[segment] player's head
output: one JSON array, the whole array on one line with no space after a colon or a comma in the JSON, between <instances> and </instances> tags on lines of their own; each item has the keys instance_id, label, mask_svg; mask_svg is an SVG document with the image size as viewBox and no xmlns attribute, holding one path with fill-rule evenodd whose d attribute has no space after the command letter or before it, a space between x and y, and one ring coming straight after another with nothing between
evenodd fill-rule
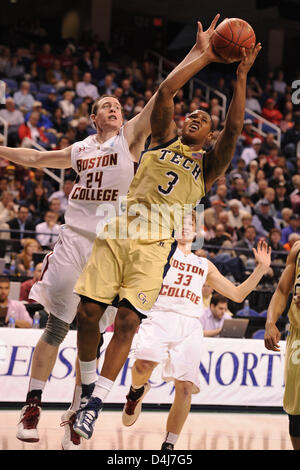
<instances>
[{"instance_id":1,"label":"player's head","mask_svg":"<svg viewBox=\"0 0 300 470\"><path fill-rule=\"evenodd\" d=\"M105 130L119 130L123 123L122 106L120 102L116 97L109 95L103 95L96 100L92 106L92 110L91 119L98 132L102 132Z\"/></svg>"},{"instance_id":2,"label":"player's head","mask_svg":"<svg viewBox=\"0 0 300 470\"><path fill-rule=\"evenodd\" d=\"M201 110L195 110L187 116L183 125L182 132L182 138L184 143L188 145L196 144L202 145L206 142L210 142L213 137L213 132L214 128L212 119L210 115L205 111Z\"/></svg>"},{"instance_id":3,"label":"player's head","mask_svg":"<svg viewBox=\"0 0 300 470\"><path fill-rule=\"evenodd\" d=\"M193 211L191 213L184 217L182 230L178 233L178 237L176 234L176 238L178 242L183 244L188 243L192 243L195 239L197 233L196 230L196 213L197 212Z\"/></svg>"}]
</instances>

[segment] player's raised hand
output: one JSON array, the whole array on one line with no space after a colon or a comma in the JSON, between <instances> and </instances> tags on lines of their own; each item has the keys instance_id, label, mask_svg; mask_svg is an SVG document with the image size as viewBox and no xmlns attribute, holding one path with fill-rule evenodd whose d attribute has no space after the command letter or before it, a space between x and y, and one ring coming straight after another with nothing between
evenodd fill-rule
<instances>
[{"instance_id":1,"label":"player's raised hand","mask_svg":"<svg viewBox=\"0 0 300 470\"><path fill-rule=\"evenodd\" d=\"M264 240L260 240L258 243L257 249L253 248L253 252L257 263L258 264L264 267L266 272L267 272L270 266L271 262L271 249L268 245Z\"/></svg>"},{"instance_id":2,"label":"player's raised hand","mask_svg":"<svg viewBox=\"0 0 300 470\"><path fill-rule=\"evenodd\" d=\"M212 37L217 23L220 17L220 14L217 14L206 31L203 31L203 27L201 22L199 21L197 22L198 26L198 28L196 40L196 45L198 48L200 53L204 52L209 48L211 40Z\"/></svg>"},{"instance_id":3,"label":"player's raised hand","mask_svg":"<svg viewBox=\"0 0 300 470\"><path fill-rule=\"evenodd\" d=\"M237 69L237 74L242 73L243 73L247 74L255 61L258 54L262 48L262 47L261 43L259 43L254 47L246 51L243 47L241 51L242 53L242 58L240 63Z\"/></svg>"}]
</instances>

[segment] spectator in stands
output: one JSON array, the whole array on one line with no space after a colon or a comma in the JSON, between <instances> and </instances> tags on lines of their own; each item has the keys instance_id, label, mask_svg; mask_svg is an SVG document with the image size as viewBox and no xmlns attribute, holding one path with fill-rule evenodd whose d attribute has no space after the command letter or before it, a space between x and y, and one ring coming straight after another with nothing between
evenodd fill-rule
<instances>
[{"instance_id":1,"label":"spectator in stands","mask_svg":"<svg viewBox=\"0 0 300 470\"><path fill-rule=\"evenodd\" d=\"M97 87L91 82L92 77L90 72L85 72L83 76L82 81L78 82L76 86L76 93L79 97L84 98L88 96L95 100L97 99L99 95Z\"/></svg>"},{"instance_id":2,"label":"spectator in stands","mask_svg":"<svg viewBox=\"0 0 300 470\"><path fill-rule=\"evenodd\" d=\"M40 113L34 110L31 114L26 124L25 123L20 126L18 131L19 137L22 143L25 138L31 139L38 144L47 147L49 143L48 139L45 135L42 129L38 127L38 123L40 118Z\"/></svg>"},{"instance_id":3,"label":"spectator in stands","mask_svg":"<svg viewBox=\"0 0 300 470\"><path fill-rule=\"evenodd\" d=\"M252 220L253 218L252 214L248 213L245 213L242 217L242 225L235 231L238 241L242 240L244 238L246 229L252 224Z\"/></svg>"},{"instance_id":4,"label":"spectator in stands","mask_svg":"<svg viewBox=\"0 0 300 470\"><path fill-rule=\"evenodd\" d=\"M53 192L54 192L54 188L50 182L46 177L44 172L43 169L35 169L35 171L25 183L24 188L25 192L27 196L31 194L34 188L37 184L41 184L46 189L47 193L47 195L48 199Z\"/></svg>"},{"instance_id":5,"label":"spectator in stands","mask_svg":"<svg viewBox=\"0 0 300 470\"><path fill-rule=\"evenodd\" d=\"M222 207L224 207L228 204L227 193L227 186L223 184L219 184L221 185L218 185L216 190L216 194L210 197L209 199L211 204L215 201L219 201L223 202L224 206Z\"/></svg>"},{"instance_id":6,"label":"spectator in stands","mask_svg":"<svg viewBox=\"0 0 300 470\"><path fill-rule=\"evenodd\" d=\"M253 248L255 248L257 241L257 233L256 229L254 225L248 225L244 231L244 236L242 239L235 243L234 247L236 250L236 256L239 256L243 262L244 266L249 269L254 269L255 265L254 260Z\"/></svg>"},{"instance_id":7,"label":"spectator in stands","mask_svg":"<svg viewBox=\"0 0 300 470\"><path fill-rule=\"evenodd\" d=\"M16 272L22 276L33 277L34 265L33 257L33 253L41 252L41 247L37 240L32 238L28 238L23 241L24 249L17 255L16 260Z\"/></svg>"},{"instance_id":8,"label":"spectator in stands","mask_svg":"<svg viewBox=\"0 0 300 470\"><path fill-rule=\"evenodd\" d=\"M44 221L36 225L36 237L38 241L43 249L48 249L52 250L58 238L59 230L59 226L57 223L57 214L49 210L46 213L44 217Z\"/></svg>"},{"instance_id":9,"label":"spectator in stands","mask_svg":"<svg viewBox=\"0 0 300 470\"><path fill-rule=\"evenodd\" d=\"M84 73L87 72L91 72L92 68L92 63L91 54L89 50L85 50L82 57L79 62L78 65L79 69Z\"/></svg>"},{"instance_id":10,"label":"spectator in stands","mask_svg":"<svg viewBox=\"0 0 300 470\"><path fill-rule=\"evenodd\" d=\"M61 61L57 59L55 59L52 66L46 72L45 77L45 81L58 89L63 87L65 84L66 79L67 81L67 75L65 71L65 69L63 69L61 65Z\"/></svg>"},{"instance_id":11,"label":"spectator in stands","mask_svg":"<svg viewBox=\"0 0 300 470\"><path fill-rule=\"evenodd\" d=\"M230 199L235 199L240 200L242 196L245 192L246 186L245 180L242 178L240 174L235 174L235 175L232 182L232 188L230 194Z\"/></svg>"},{"instance_id":12,"label":"spectator in stands","mask_svg":"<svg viewBox=\"0 0 300 470\"><path fill-rule=\"evenodd\" d=\"M24 116L20 110L16 109L14 99L11 97L7 97L5 105L5 109L0 109L0 117L7 121L8 125L8 146L16 146L19 141L18 134L18 129L20 125L24 123ZM3 124L0 122L0 126Z\"/></svg>"},{"instance_id":13,"label":"spectator in stands","mask_svg":"<svg viewBox=\"0 0 300 470\"><path fill-rule=\"evenodd\" d=\"M99 94L101 95L105 94L110 95L114 94L115 91L118 86L113 80L113 76L111 74L107 74L101 82L100 80L99 87Z\"/></svg>"},{"instance_id":14,"label":"spectator in stands","mask_svg":"<svg viewBox=\"0 0 300 470\"><path fill-rule=\"evenodd\" d=\"M249 174L245 169L246 168L246 164L244 159L240 158L237 161L236 168L235 168L230 172L229 176L231 181L233 181L235 177L242 177L245 183L247 183L248 182Z\"/></svg>"},{"instance_id":15,"label":"spectator in stands","mask_svg":"<svg viewBox=\"0 0 300 470\"><path fill-rule=\"evenodd\" d=\"M256 229L258 237L268 237L269 231L277 226L275 219L270 214L270 202L266 199L261 199L258 204L256 213L253 217L252 224Z\"/></svg>"},{"instance_id":16,"label":"spectator in stands","mask_svg":"<svg viewBox=\"0 0 300 470\"><path fill-rule=\"evenodd\" d=\"M55 56L51 51L51 45L47 43L45 44L44 44L40 53L38 53L37 58L37 63L40 68L44 71L44 79L45 77L45 72L53 67L54 62L55 60Z\"/></svg>"},{"instance_id":17,"label":"spectator in stands","mask_svg":"<svg viewBox=\"0 0 300 470\"><path fill-rule=\"evenodd\" d=\"M284 244L284 249L288 252L290 251L294 244L296 242L300 240L300 234L296 233L291 233L288 238L288 242Z\"/></svg>"},{"instance_id":18,"label":"spectator in stands","mask_svg":"<svg viewBox=\"0 0 300 470\"><path fill-rule=\"evenodd\" d=\"M68 199L73 187L74 183L73 181L69 180L65 180L62 190L57 191L51 194L50 198L47 199L50 203L52 199L57 198L60 200L61 206L61 210L62 210L64 214L68 204Z\"/></svg>"},{"instance_id":19,"label":"spectator in stands","mask_svg":"<svg viewBox=\"0 0 300 470\"><path fill-rule=\"evenodd\" d=\"M49 208L49 204L47 196L47 191L43 184L37 184L34 188L31 194L27 197L26 201L26 205L28 208L35 223L39 222L43 217L45 213Z\"/></svg>"},{"instance_id":20,"label":"spectator in stands","mask_svg":"<svg viewBox=\"0 0 300 470\"><path fill-rule=\"evenodd\" d=\"M241 209L241 202L237 199L233 199L229 201L229 225L236 229L240 228L242 225L242 218L247 212Z\"/></svg>"},{"instance_id":21,"label":"spectator in stands","mask_svg":"<svg viewBox=\"0 0 300 470\"><path fill-rule=\"evenodd\" d=\"M209 245L213 245L213 246L217 247L215 248L210 247L208 250L210 259L211 258L215 258L214 257L219 254L224 253L221 249L222 245L223 246L227 247L229 245L224 243L232 240L230 239L232 238L230 234L225 232L225 228L223 224L219 223L218 223L215 228L215 237L211 238L208 242ZM225 251L225 253L229 253L229 251Z\"/></svg>"},{"instance_id":22,"label":"spectator in stands","mask_svg":"<svg viewBox=\"0 0 300 470\"><path fill-rule=\"evenodd\" d=\"M35 227L31 220L28 207L20 205L18 209L18 213L16 217L8 221L8 224L11 231L11 239L21 240L20 241L26 238L34 238L35 234ZM34 233L26 233L26 231L30 231Z\"/></svg>"},{"instance_id":23,"label":"spectator in stands","mask_svg":"<svg viewBox=\"0 0 300 470\"><path fill-rule=\"evenodd\" d=\"M59 60L61 65L61 69L65 71L66 73L70 73L74 64L73 52L72 51L71 47L67 46L64 50L62 55L60 56Z\"/></svg>"},{"instance_id":24,"label":"spectator in stands","mask_svg":"<svg viewBox=\"0 0 300 470\"><path fill-rule=\"evenodd\" d=\"M287 193L287 188L285 183L283 182L279 182L275 187L275 191L276 195L274 200L274 204L276 211L276 216L281 218L281 211L285 208L291 208L292 204L290 198Z\"/></svg>"},{"instance_id":25,"label":"spectator in stands","mask_svg":"<svg viewBox=\"0 0 300 470\"><path fill-rule=\"evenodd\" d=\"M204 210L204 221L205 227L209 230L215 226L218 221L218 216L221 211L226 207L226 204L219 200L215 200L214 202L213 200L212 206Z\"/></svg>"},{"instance_id":26,"label":"spectator in stands","mask_svg":"<svg viewBox=\"0 0 300 470\"><path fill-rule=\"evenodd\" d=\"M287 158L292 161L295 162L297 155L297 146L300 140L300 116L296 116L294 124L294 127L293 127L286 132L283 138L283 151Z\"/></svg>"},{"instance_id":27,"label":"spectator in stands","mask_svg":"<svg viewBox=\"0 0 300 470\"><path fill-rule=\"evenodd\" d=\"M54 115L55 111L58 106L58 98L56 93L56 89L54 87L50 89L46 97L42 100L43 102L43 108L52 115Z\"/></svg>"},{"instance_id":28,"label":"spectator in stands","mask_svg":"<svg viewBox=\"0 0 300 470\"><path fill-rule=\"evenodd\" d=\"M257 159L262 144L260 139L255 137L252 141L251 146L246 148L242 151L241 157L245 162L246 166L248 166L251 161Z\"/></svg>"},{"instance_id":29,"label":"spectator in stands","mask_svg":"<svg viewBox=\"0 0 300 470\"><path fill-rule=\"evenodd\" d=\"M63 117L63 111L61 107L57 107L54 113L53 122L53 129L55 132L57 138L59 138L67 132L68 128L68 119Z\"/></svg>"},{"instance_id":30,"label":"spectator in stands","mask_svg":"<svg viewBox=\"0 0 300 470\"><path fill-rule=\"evenodd\" d=\"M262 110L262 117L266 119L272 123L278 126L280 125L280 121L282 120L283 116L281 112L276 108L276 103L274 99L269 97L266 101Z\"/></svg>"},{"instance_id":31,"label":"spectator in stands","mask_svg":"<svg viewBox=\"0 0 300 470\"><path fill-rule=\"evenodd\" d=\"M255 131L253 125L253 121L249 118L244 121L244 125L241 136L241 139L245 147L250 147L254 138L258 138L260 137L258 133L256 132Z\"/></svg>"},{"instance_id":32,"label":"spectator in stands","mask_svg":"<svg viewBox=\"0 0 300 470\"><path fill-rule=\"evenodd\" d=\"M210 307L205 309L204 309L203 313L200 318L200 321L202 325L205 338L206 337L220 337L221 330L222 330L225 319L230 319L231 315L225 312L228 308L228 299L220 294L213 294L210 301Z\"/></svg>"},{"instance_id":33,"label":"spectator in stands","mask_svg":"<svg viewBox=\"0 0 300 470\"><path fill-rule=\"evenodd\" d=\"M259 207L260 201L263 199L267 199L265 200L269 201L269 215L272 215L270 216L275 217L276 215L276 211L274 203L276 195L274 188L268 187L267 187L264 192L264 197L260 199L259 200L256 204L255 207L255 212L259 211Z\"/></svg>"},{"instance_id":34,"label":"spectator in stands","mask_svg":"<svg viewBox=\"0 0 300 470\"><path fill-rule=\"evenodd\" d=\"M91 71L92 79L95 83L97 83L104 78L107 72L107 71L103 64L101 64L100 59L97 57L93 57L92 62L92 67Z\"/></svg>"},{"instance_id":35,"label":"spectator in stands","mask_svg":"<svg viewBox=\"0 0 300 470\"><path fill-rule=\"evenodd\" d=\"M246 95L246 107L248 108L252 111L258 114L261 114L262 111L261 106L258 99L256 97L251 87L247 86Z\"/></svg>"},{"instance_id":36,"label":"spectator in stands","mask_svg":"<svg viewBox=\"0 0 300 470\"><path fill-rule=\"evenodd\" d=\"M49 210L57 215L57 224L59 224L60 225L65 223L64 215L62 212L61 207L61 203L59 198L55 197L51 200L49 207Z\"/></svg>"},{"instance_id":37,"label":"spectator in stands","mask_svg":"<svg viewBox=\"0 0 300 470\"><path fill-rule=\"evenodd\" d=\"M272 266L274 274L274 278L278 281L282 272L284 265L285 267L287 256L284 254L285 250L280 242L281 238L281 230L275 228L270 230L268 243L272 250L271 256Z\"/></svg>"},{"instance_id":38,"label":"spectator in stands","mask_svg":"<svg viewBox=\"0 0 300 470\"><path fill-rule=\"evenodd\" d=\"M75 107L73 103L74 94L72 90L68 90L64 92L64 99L60 101L59 102L59 106L62 110L62 117L65 118L72 118L74 115L75 111Z\"/></svg>"},{"instance_id":39,"label":"spectator in stands","mask_svg":"<svg viewBox=\"0 0 300 470\"><path fill-rule=\"evenodd\" d=\"M205 283L202 288L202 295L203 307L205 308L209 308L210 304L210 301L212 297L213 291L213 289L209 284Z\"/></svg>"},{"instance_id":40,"label":"spectator in stands","mask_svg":"<svg viewBox=\"0 0 300 470\"><path fill-rule=\"evenodd\" d=\"M80 117L77 124L76 131L75 140L77 141L81 141L88 137L89 133L88 130L89 124L89 120L85 117Z\"/></svg>"},{"instance_id":41,"label":"spectator in stands","mask_svg":"<svg viewBox=\"0 0 300 470\"><path fill-rule=\"evenodd\" d=\"M8 298L10 290L10 282L8 278L2 277L0 279L0 327L7 327L9 322L9 318L13 317L15 321L15 328L30 328L32 325L32 319L29 314L22 302L16 300L12 300Z\"/></svg>"},{"instance_id":42,"label":"spectator in stands","mask_svg":"<svg viewBox=\"0 0 300 470\"><path fill-rule=\"evenodd\" d=\"M269 131L263 140L261 147L261 151L265 154L268 155L272 149L273 150L276 146L277 148L277 145L275 141L275 134L270 132Z\"/></svg>"},{"instance_id":43,"label":"spectator in stands","mask_svg":"<svg viewBox=\"0 0 300 470\"><path fill-rule=\"evenodd\" d=\"M228 211L224 210L220 212L218 216L218 223L222 224L224 227L225 232L229 234L232 240L235 238L235 232L234 228L229 225L229 216Z\"/></svg>"},{"instance_id":44,"label":"spectator in stands","mask_svg":"<svg viewBox=\"0 0 300 470\"><path fill-rule=\"evenodd\" d=\"M290 195L290 199L292 204L292 208L293 210L296 214L300 214L300 175L298 174L293 176L292 181L294 189L292 191Z\"/></svg>"},{"instance_id":45,"label":"spectator in stands","mask_svg":"<svg viewBox=\"0 0 300 470\"><path fill-rule=\"evenodd\" d=\"M48 113L42 106L42 102L38 101L34 101L32 111L27 113L25 116L25 122L27 122L32 112L38 112L39 114L39 120L37 124L37 127L42 128L43 131L47 131L48 129L52 128L53 125L51 120L49 117Z\"/></svg>"},{"instance_id":46,"label":"spectator in stands","mask_svg":"<svg viewBox=\"0 0 300 470\"><path fill-rule=\"evenodd\" d=\"M283 70L278 70L276 74L275 78L273 81L273 90L277 92L282 95L284 95L286 91L287 87L287 83L284 80L284 74Z\"/></svg>"},{"instance_id":47,"label":"spectator in stands","mask_svg":"<svg viewBox=\"0 0 300 470\"><path fill-rule=\"evenodd\" d=\"M292 214L289 220L289 224L288 227L287 227L282 230L281 239L281 243L284 247L289 241L289 236L294 233L299 234L300 234L300 218L298 214L292 213Z\"/></svg>"},{"instance_id":48,"label":"spectator in stands","mask_svg":"<svg viewBox=\"0 0 300 470\"><path fill-rule=\"evenodd\" d=\"M27 112L32 110L33 104L35 100L31 93L30 92L30 83L27 81L23 81L20 86L20 90L15 92L13 96L15 103L16 106L23 112Z\"/></svg>"},{"instance_id":49,"label":"spectator in stands","mask_svg":"<svg viewBox=\"0 0 300 470\"><path fill-rule=\"evenodd\" d=\"M254 212L253 205L250 195L246 190L245 192L241 194L241 200L240 198L241 205L241 209L246 212L250 214L251 214Z\"/></svg>"},{"instance_id":50,"label":"spectator in stands","mask_svg":"<svg viewBox=\"0 0 300 470\"><path fill-rule=\"evenodd\" d=\"M251 199L254 204L256 204L259 200L264 198L264 195L266 190L268 186L268 182L265 178L264 172L260 169L257 173L257 181L255 185L251 184L249 188L249 192L251 195Z\"/></svg>"},{"instance_id":51,"label":"spectator in stands","mask_svg":"<svg viewBox=\"0 0 300 470\"><path fill-rule=\"evenodd\" d=\"M9 191L3 191L1 196L0 205L0 222L7 222L11 220L16 217L17 217L18 213L18 206L14 203L13 196Z\"/></svg>"},{"instance_id":52,"label":"spectator in stands","mask_svg":"<svg viewBox=\"0 0 300 470\"><path fill-rule=\"evenodd\" d=\"M34 284L40 280L42 273L42 263L38 263L35 267L33 274L33 278L25 281L21 283L20 291L19 300L22 301L30 303L37 303L33 300L29 299L29 294L31 289Z\"/></svg>"}]
</instances>

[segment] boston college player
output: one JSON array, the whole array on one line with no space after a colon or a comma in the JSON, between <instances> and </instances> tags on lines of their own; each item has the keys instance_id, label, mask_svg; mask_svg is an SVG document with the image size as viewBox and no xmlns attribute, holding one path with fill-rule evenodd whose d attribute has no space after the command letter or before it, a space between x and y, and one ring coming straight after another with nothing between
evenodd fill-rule
<instances>
[{"instance_id":1,"label":"boston college player","mask_svg":"<svg viewBox=\"0 0 300 470\"><path fill-rule=\"evenodd\" d=\"M98 224L100 225L111 216L108 206L118 213L121 203L121 198L126 195L133 175L133 161L138 161L146 139L150 133L150 117L155 97L151 99L139 114L123 125L122 109L118 100L112 96L103 96L94 103L91 117L98 133L62 150L52 151L39 151L32 149L0 147L0 157L21 165L36 168L73 168L77 174L77 179L69 198L69 202L65 217L66 224L61 228L60 235L54 251L45 258L41 281L35 285L31 292L31 298L42 304L50 314L45 330L34 351L29 388L25 405L22 409L17 434L17 438L26 442L37 442L39 439L37 427L41 410L41 396L48 378L54 366L59 346L66 335L75 316L79 297L73 293L74 285L90 255ZM62 443L64 449L79 449L78 436L73 433L73 419L80 402L81 388L79 383L75 390L72 406L62 418L67 423L65 437ZM208 30L204 32L199 22L196 43L184 59L176 68L196 59L207 46L219 17L217 14ZM101 318L100 325L101 331L105 331L106 326L114 321L109 312ZM99 332L92 330L89 336L97 343ZM96 373L95 365L91 364L91 375Z\"/></svg>"},{"instance_id":2,"label":"boston college player","mask_svg":"<svg viewBox=\"0 0 300 470\"><path fill-rule=\"evenodd\" d=\"M202 289L205 282L218 292L236 302L242 302L247 295L252 291L269 268L271 251L265 242L260 242L254 253L257 265L251 276L240 285L236 286L223 276L211 262L205 258L194 255L191 251L192 242L195 236L195 221L194 216L187 219L181 237L177 238L178 246L173 256L170 268L164 280L159 297L145 320L142 321L137 338L135 354L136 360L132 369L132 382L123 411L122 418L124 426L132 426L138 418L142 408L142 400L150 388L149 379L153 370L158 364L162 363L162 378L166 381L174 381L175 389L175 397L167 421L165 441L162 443L161 450L173 450L189 412L191 403L191 395L200 391L199 367L203 345L203 331L200 320L203 310Z\"/></svg>"}]
</instances>

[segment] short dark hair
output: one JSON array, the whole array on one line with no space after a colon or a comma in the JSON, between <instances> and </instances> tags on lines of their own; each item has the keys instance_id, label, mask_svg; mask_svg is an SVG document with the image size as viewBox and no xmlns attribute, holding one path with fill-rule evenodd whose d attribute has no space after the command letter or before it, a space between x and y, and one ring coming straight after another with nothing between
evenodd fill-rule
<instances>
[{"instance_id":1,"label":"short dark hair","mask_svg":"<svg viewBox=\"0 0 300 470\"><path fill-rule=\"evenodd\" d=\"M1 276L0 277L0 284L5 283L10 283L9 277Z\"/></svg>"},{"instance_id":2,"label":"short dark hair","mask_svg":"<svg viewBox=\"0 0 300 470\"><path fill-rule=\"evenodd\" d=\"M215 306L219 303L228 303L228 299L224 296L220 294L216 293L214 294L213 294L211 298L210 303L211 304Z\"/></svg>"}]
</instances>

